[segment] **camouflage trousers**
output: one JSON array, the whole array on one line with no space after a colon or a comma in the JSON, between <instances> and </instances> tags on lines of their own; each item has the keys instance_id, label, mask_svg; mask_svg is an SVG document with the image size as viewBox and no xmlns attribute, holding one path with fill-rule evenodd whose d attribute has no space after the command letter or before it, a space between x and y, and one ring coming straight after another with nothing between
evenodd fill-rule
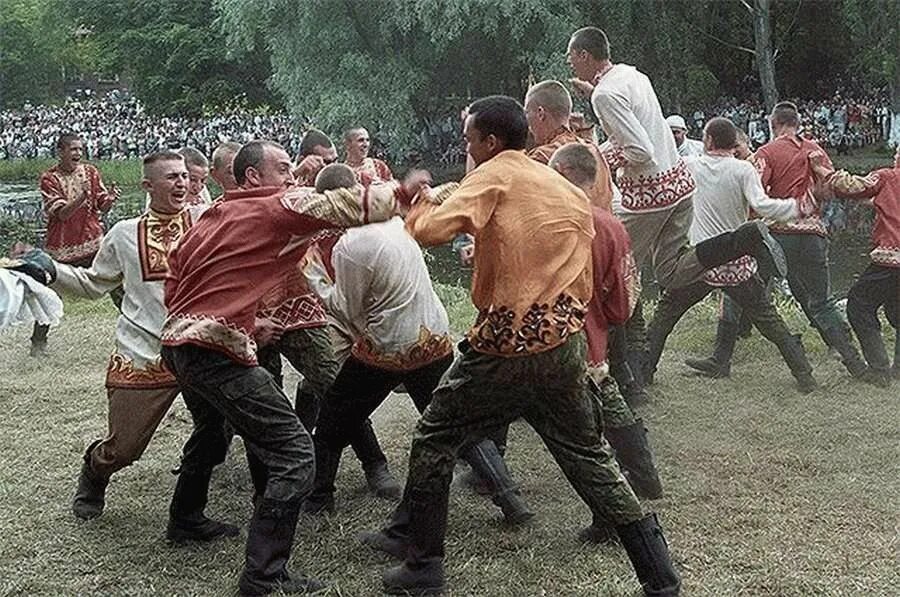
<instances>
[{"instance_id":1,"label":"camouflage trousers","mask_svg":"<svg viewBox=\"0 0 900 597\"><path fill-rule=\"evenodd\" d=\"M610 428L627 427L632 425L635 421L633 412L625 401L614 378L608 375L596 383L590 382L590 391L597 404L597 426L601 431Z\"/></svg>"},{"instance_id":2,"label":"camouflage trousers","mask_svg":"<svg viewBox=\"0 0 900 597\"><path fill-rule=\"evenodd\" d=\"M642 517L641 506L622 474L599 430L596 402L588 390L586 371L586 342L582 333L578 333L556 348L541 353L515 357L501 357L475 352L464 342L459 356L443 377L417 426L411 450L406 493L447 494L458 450L484 437L492 431L521 417L535 429L575 490L590 508L595 518L617 525L630 523Z\"/></svg>"}]
</instances>

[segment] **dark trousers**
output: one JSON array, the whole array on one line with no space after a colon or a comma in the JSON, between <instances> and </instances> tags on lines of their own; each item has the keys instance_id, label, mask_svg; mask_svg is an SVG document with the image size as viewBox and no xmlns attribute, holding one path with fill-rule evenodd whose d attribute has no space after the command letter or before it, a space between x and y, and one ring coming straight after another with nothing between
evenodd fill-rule
<instances>
[{"instance_id":1,"label":"dark trousers","mask_svg":"<svg viewBox=\"0 0 900 597\"><path fill-rule=\"evenodd\" d=\"M787 280L792 295L796 299L807 318L820 334L828 346L832 345L827 330L845 327L846 323L831 292L830 270L828 258L828 239L815 234L772 234L783 249L788 267Z\"/></svg>"},{"instance_id":2,"label":"dark trousers","mask_svg":"<svg viewBox=\"0 0 900 597\"><path fill-rule=\"evenodd\" d=\"M209 469L224 461L230 438L225 429L225 421L243 439L248 453L265 467L267 479L263 495L269 501L297 504L311 489L314 476L314 451L311 437L299 421L288 399L263 367L241 365L228 358L224 353L192 345L162 346L161 357L179 382L184 400L192 416L194 430L184 446L181 469L187 472Z\"/></svg>"},{"instance_id":3,"label":"dark trousers","mask_svg":"<svg viewBox=\"0 0 900 597\"><path fill-rule=\"evenodd\" d=\"M333 351L330 334L326 325L288 331L275 343L260 350L258 356L259 364L270 372L279 386L283 386L281 354L287 359L295 370L303 376L303 381L298 384L294 404L297 415L306 429L311 432L317 426L322 401L335 382L341 367ZM366 419L360 432L353 437L350 444L363 466L367 468L386 462L386 458L377 440L370 420Z\"/></svg>"},{"instance_id":4,"label":"dark trousers","mask_svg":"<svg viewBox=\"0 0 900 597\"><path fill-rule=\"evenodd\" d=\"M883 340L881 323L878 317L878 310L883 306L890 325L896 330L900 329L900 318L897 313L900 309L900 269L871 264L852 286L848 295L847 312L850 323L859 341L866 360L873 370L886 373L890 369L891 365Z\"/></svg>"},{"instance_id":5,"label":"dark trousers","mask_svg":"<svg viewBox=\"0 0 900 597\"><path fill-rule=\"evenodd\" d=\"M776 345L790 368L793 374L808 374L810 370L807 363L799 361L796 342L771 300L765 285L757 275L736 286L722 287L722 291L737 304L750 319L764 337ZM698 303L716 288L703 282L697 282L688 286L676 289L663 291L653 320L649 329L649 369L655 372L667 338L683 315L693 306Z\"/></svg>"},{"instance_id":6,"label":"dark trousers","mask_svg":"<svg viewBox=\"0 0 900 597\"><path fill-rule=\"evenodd\" d=\"M556 348L537 354L515 357L502 357L476 352L463 342L461 354L445 374L417 425L412 445L404 498L385 532L392 536L415 536L428 529L415 528L421 517L417 511L422 504L439 514L431 530L441 545L450 485L456 457L462 447L483 438L491 431L521 417L536 430L574 489L590 508L595 518L617 525L630 523L642 517L641 507L614 460L610 449L597 427L596 405L586 386L586 345L583 333L578 333Z\"/></svg>"}]
</instances>

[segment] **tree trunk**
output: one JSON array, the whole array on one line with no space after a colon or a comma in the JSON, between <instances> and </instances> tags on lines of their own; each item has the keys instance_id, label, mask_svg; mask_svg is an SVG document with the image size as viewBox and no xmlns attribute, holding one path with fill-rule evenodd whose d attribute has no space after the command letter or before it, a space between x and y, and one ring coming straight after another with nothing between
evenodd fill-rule
<instances>
[{"instance_id":1,"label":"tree trunk","mask_svg":"<svg viewBox=\"0 0 900 597\"><path fill-rule=\"evenodd\" d=\"M894 65L894 74L892 88L891 115L891 128L890 132L889 145L896 147L900 144L900 65Z\"/></svg>"},{"instance_id":2,"label":"tree trunk","mask_svg":"<svg viewBox=\"0 0 900 597\"><path fill-rule=\"evenodd\" d=\"M774 58L770 14L771 0L754 0L754 7L753 18L756 62L765 104L768 110L772 109L778 100L778 92L775 80L775 62Z\"/></svg>"}]
</instances>

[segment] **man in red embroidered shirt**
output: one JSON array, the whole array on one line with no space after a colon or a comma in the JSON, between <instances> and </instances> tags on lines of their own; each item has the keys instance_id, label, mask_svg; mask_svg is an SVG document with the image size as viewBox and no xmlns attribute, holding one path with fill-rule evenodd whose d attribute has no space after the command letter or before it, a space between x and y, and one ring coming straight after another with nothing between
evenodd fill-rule
<instances>
[{"instance_id":1,"label":"man in red embroidered shirt","mask_svg":"<svg viewBox=\"0 0 900 597\"><path fill-rule=\"evenodd\" d=\"M821 205L813 194L814 178L808 158L814 152L824 152L815 142L802 138L798 133L800 122L796 106L790 102L781 102L774 107L769 117L773 139L756 152L754 160L761 177L763 188L769 197L791 201L802 201L814 207L812 213L795 221L784 223L775 222L770 224L772 234L782 247L787 261L787 279L792 294L811 323L827 345L837 350L850 374L856 378L865 378L867 367L853 343L849 328L831 293L827 230L821 216Z\"/></svg>"},{"instance_id":2,"label":"man in red embroidered shirt","mask_svg":"<svg viewBox=\"0 0 900 597\"><path fill-rule=\"evenodd\" d=\"M62 134L57 141L58 163L42 174L39 185L47 221L45 249L57 262L80 266L89 266L99 247L103 232L100 214L108 211L119 195L119 189L114 185L107 191L95 166L82 162L83 143L79 136L72 134ZM31 356L39 356L45 353L49 326L35 325L31 341Z\"/></svg>"},{"instance_id":3,"label":"man in red embroidered shirt","mask_svg":"<svg viewBox=\"0 0 900 597\"><path fill-rule=\"evenodd\" d=\"M623 324L628 318L638 297L637 278L638 274L630 248L630 240L624 226L607 210L593 203L591 207L595 230L591 253L593 266L594 291L588 306L585 321L585 331L588 347L587 372L591 382L591 389L599 401L599 426L615 452L616 459L637 496L647 499L659 499L664 494L646 437L647 431L640 418L636 418L623 398L616 381L610 373L607 350L610 339L610 326ZM596 186L599 161L590 146L580 142L563 145L552 154L548 164L590 197ZM595 542L608 539L610 529L600 521L596 521L581 534L583 540Z\"/></svg>"},{"instance_id":4,"label":"man in red embroidered shirt","mask_svg":"<svg viewBox=\"0 0 900 597\"><path fill-rule=\"evenodd\" d=\"M293 167L289 156L279 144L265 141L245 144L234 159L235 172L247 171L248 154L260 150L272 154L276 169L286 177L286 186L243 189L227 192L223 200L211 206L169 255L170 276L165 281L165 300L169 313L162 330L162 359L178 380L194 422L193 433L185 445L181 471L212 468L224 460L228 444L225 421L243 438L246 448L265 468L265 486L257 501L248 529L245 564L238 586L243 595L264 595L279 590L289 593L311 592L325 587L321 582L288 573L287 568L302 500L311 488L314 466L313 445L309 434L299 421L289 401L268 372L257 364L256 313L262 297L279 284L284 274L297 265L316 233L328 228L352 226L387 219L397 212L399 201L408 202L416 190L413 184L373 186L365 191L340 189L317 195L313 189L295 189L287 175Z\"/></svg>"},{"instance_id":5,"label":"man in red embroidered shirt","mask_svg":"<svg viewBox=\"0 0 900 597\"><path fill-rule=\"evenodd\" d=\"M885 388L891 384L891 366L884 344L877 310L883 306L888 320L895 331L894 359L892 373L894 379L900 379L900 145L894 155L893 168L878 169L865 176L854 176L845 171L831 171L830 162L824 152L814 152L810 157L814 171L829 191L838 197L861 200L871 200L876 213L872 236L873 249L870 253L871 264L852 286L848 295L847 312L850 323L860 343L870 370L866 380Z\"/></svg>"},{"instance_id":6,"label":"man in red embroidered shirt","mask_svg":"<svg viewBox=\"0 0 900 597\"><path fill-rule=\"evenodd\" d=\"M351 167L362 182L385 182L393 179L394 177L388 165L384 162L376 158L369 157L370 139L368 131L363 127L349 129L345 132L344 139L346 154L346 159L344 163Z\"/></svg>"},{"instance_id":7,"label":"man in red embroidered shirt","mask_svg":"<svg viewBox=\"0 0 900 597\"><path fill-rule=\"evenodd\" d=\"M334 382L340 367L333 351L326 313L321 300L309 287L299 264L284 274L279 284L263 296L257 313L258 325L273 326L277 333L272 342L259 350L258 362L272 374L279 386L283 386L281 355L304 377L297 387L294 406L296 414L306 429L311 430L316 426L321 400ZM280 154L258 145L259 152L252 146L245 151L236 171L239 187L246 190L263 187L283 187L294 185L294 172L300 172L306 181L313 177L326 158L314 149L323 146L317 144L311 149L294 171L279 169ZM386 457L379 444L370 420L366 420L359 432L353 436L351 445L362 465L368 487L377 496L399 500L401 487L389 470ZM263 468L254 458L252 452L248 452L248 458L258 492L264 485ZM311 130L306 137L313 135L312 141L320 140Z\"/></svg>"}]
</instances>

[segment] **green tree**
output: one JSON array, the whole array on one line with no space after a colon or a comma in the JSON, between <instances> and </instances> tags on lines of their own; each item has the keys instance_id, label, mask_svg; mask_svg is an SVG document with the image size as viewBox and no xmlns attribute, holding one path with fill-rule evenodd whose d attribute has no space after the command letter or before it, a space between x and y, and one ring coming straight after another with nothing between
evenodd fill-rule
<instances>
[{"instance_id":1,"label":"green tree","mask_svg":"<svg viewBox=\"0 0 900 597\"><path fill-rule=\"evenodd\" d=\"M266 85L270 72L268 57L262 52L229 53L225 44L225 37L215 22L210 0L187 2L172 0L120 0L114 3L103 0L53 0L63 14L85 31L89 31L88 40L98 48L95 68L102 72L119 74L126 80L150 111L164 113L176 112L187 115L200 115L205 108L219 108L240 99L252 105L271 104L274 100Z\"/></svg>"}]
</instances>

